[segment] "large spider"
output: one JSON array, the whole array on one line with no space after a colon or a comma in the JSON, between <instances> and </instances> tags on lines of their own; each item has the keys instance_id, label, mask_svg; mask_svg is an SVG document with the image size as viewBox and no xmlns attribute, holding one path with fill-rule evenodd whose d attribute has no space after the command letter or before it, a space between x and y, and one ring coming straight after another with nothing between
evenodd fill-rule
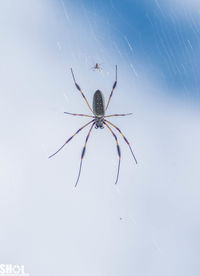
<instances>
[{"instance_id":1,"label":"large spider","mask_svg":"<svg viewBox=\"0 0 200 276\"><path fill-rule=\"evenodd\" d=\"M109 121L105 119L105 118L117 116L125 116L130 115L133 113L123 114L119 114L105 115L106 111L108 107L115 88L117 84L117 64L116 67L116 78L111 91L106 107L105 106L103 93L99 90L98 90L94 93L93 100L93 111L89 104L79 85L76 82L72 68L71 69L72 76L76 87L79 90L93 115L77 114L70 113L68 112L63 112L66 114L77 116L91 117L93 119L82 127L76 131L76 133L67 140L62 147L61 147L53 154L49 156L49 158L53 157L55 155L77 134L84 128L90 124L92 124L87 135L84 146L82 151L81 158L80 166L77 180L75 186L76 187L78 183L80 176L82 166L82 162L85 154L87 142L88 142L89 136L94 126L95 126L96 130L98 128L104 128L104 124L112 134L113 135L116 142L118 156L119 158L117 175L115 183L116 185L118 180L119 175L120 165L121 153L116 134L113 131L110 126L114 127L122 136L128 145L134 159L137 165L137 161L132 149L127 139L124 135L119 128Z\"/></svg>"}]
</instances>

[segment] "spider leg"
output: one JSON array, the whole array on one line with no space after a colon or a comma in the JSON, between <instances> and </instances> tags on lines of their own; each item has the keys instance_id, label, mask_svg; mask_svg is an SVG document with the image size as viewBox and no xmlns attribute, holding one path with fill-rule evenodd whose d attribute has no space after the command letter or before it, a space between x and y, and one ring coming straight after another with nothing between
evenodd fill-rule
<instances>
[{"instance_id":1,"label":"spider leg","mask_svg":"<svg viewBox=\"0 0 200 276\"><path fill-rule=\"evenodd\" d=\"M116 66L116 78L111 91L107 104L105 110L107 110L109 104L114 90L117 84L117 64Z\"/></svg>"},{"instance_id":2,"label":"spider leg","mask_svg":"<svg viewBox=\"0 0 200 276\"><path fill-rule=\"evenodd\" d=\"M95 123L95 121L90 128L90 129L86 138L84 146L82 151L81 158L80 166L78 175L77 180L75 186L76 187L78 183L80 177L82 165L82 162L85 154L87 142L89 138L90 134Z\"/></svg>"},{"instance_id":3,"label":"spider leg","mask_svg":"<svg viewBox=\"0 0 200 276\"><path fill-rule=\"evenodd\" d=\"M128 145L134 159L137 165L137 160L130 145L130 144L127 139L124 135L119 128L110 122L106 120L104 120L108 123L120 132L120 133L124 139L125 141Z\"/></svg>"},{"instance_id":4,"label":"spider leg","mask_svg":"<svg viewBox=\"0 0 200 276\"><path fill-rule=\"evenodd\" d=\"M94 116L82 114L77 114L66 112L64 112L65 114L77 116L81 116L94 118L96 117Z\"/></svg>"},{"instance_id":5,"label":"spider leg","mask_svg":"<svg viewBox=\"0 0 200 276\"><path fill-rule=\"evenodd\" d=\"M110 131L114 137L116 142L117 149L119 160L118 164L118 168L116 180L115 184L117 184L118 180L120 167L121 153L120 148L118 142L117 136L115 134L109 126L110 125L107 125L104 121L104 123L106 126Z\"/></svg>"},{"instance_id":6,"label":"spider leg","mask_svg":"<svg viewBox=\"0 0 200 276\"><path fill-rule=\"evenodd\" d=\"M67 140L55 153L49 156L49 158L50 158L57 154L70 140L84 128L88 125L94 121L95 120L93 120L89 122L82 127L76 131L76 133Z\"/></svg>"},{"instance_id":7,"label":"spider leg","mask_svg":"<svg viewBox=\"0 0 200 276\"><path fill-rule=\"evenodd\" d=\"M119 116L123 116L132 115L132 113L129 113L125 114L115 114L103 116L106 117L110 117Z\"/></svg>"},{"instance_id":8,"label":"spider leg","mask_svg":"<svg viewBox=\"0 0 200 276\"><path fill-rule=\"evenodd\" d=\"M71 71L74 82L77 89L79 90L87 104L92 113L93 113L93 112L87 100L80 87L76 82L72 68L71 67Z\"/></svg>"}]
</instances>

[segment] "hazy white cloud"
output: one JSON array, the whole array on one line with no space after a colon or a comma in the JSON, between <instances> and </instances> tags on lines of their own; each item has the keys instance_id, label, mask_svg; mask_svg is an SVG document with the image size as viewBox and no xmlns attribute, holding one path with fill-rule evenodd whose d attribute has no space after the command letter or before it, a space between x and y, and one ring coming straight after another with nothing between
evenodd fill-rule
<instances>
[{"instance_id":1,"label":"hazy white cloud","mask_svg":"<svg viewBox=\"0 0 200 276\"><path fill-rule=\"evenodd\" d=\"M180 13L180 15L185 16L187 15L188 11L198 13L200 12L200 1L198 0L156 0L156 3L159 5L164 5L164 6L169 8L171 11L175 11Z\"/></svg>"}]
</instances>

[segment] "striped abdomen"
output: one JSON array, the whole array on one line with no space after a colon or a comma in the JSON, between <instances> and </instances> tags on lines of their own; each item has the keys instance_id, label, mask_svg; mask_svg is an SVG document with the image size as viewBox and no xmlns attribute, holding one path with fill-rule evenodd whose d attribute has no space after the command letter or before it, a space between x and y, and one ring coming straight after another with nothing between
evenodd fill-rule
<instances>
[{"instance_id":1,"label":"striped abdomen","mask_svg":"<svg viewBox=\"0 0 200 276\"><path fill-rule=\"evenodd\" d=\"M94 93L93 100L93 112L95 116L99 117L104 116L105 112L105 106L103 93L99 90L98 90Z\"/></svg>"}]
</instances>

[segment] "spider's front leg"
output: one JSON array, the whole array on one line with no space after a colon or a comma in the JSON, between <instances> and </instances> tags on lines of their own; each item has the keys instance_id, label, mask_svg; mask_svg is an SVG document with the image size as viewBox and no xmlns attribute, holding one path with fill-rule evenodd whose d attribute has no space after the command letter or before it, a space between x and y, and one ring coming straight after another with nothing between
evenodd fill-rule
<instances>
[{"instance_id":1,"label":"spider's front leg","mask_svg":"<svg viewBox=\"0 0 200 276\"><path fill-rule=\"evenodd\" d=\"M88 106L92 113L93 113L93 111L88 102L80 87L77 83L75 79L75 77L72 69L71 67L72 78L73 76L74 83L76 87L82 95Z\"/></svg>"},{"instance_id":2,"label":"spider's front leg","mask_svg":"<svg viewBox=\"0 0 200 276\"><path fill-rule=\"evenodd\" d=\"M112 96L113 94L113 92L117 84L117 64L116 66L116 78L111 91L107 104L105 109L106 111L108 107Z\"/></svg>"},{"instance_id":3,"label":"spider's front leg","mask_svg":"<svg viewBox=\"0 0 200 276\"><path fill-rule=\"evenodd\" d=\"M81 172L82 164L86 149L86 147L90 134L95 123L96 122L94 122L91 127L86 138L84 146L82 151L81 158L80 166L77 180L75 186L76 187L78 183L80 176Z\"/></svg>"}]
</instances>

